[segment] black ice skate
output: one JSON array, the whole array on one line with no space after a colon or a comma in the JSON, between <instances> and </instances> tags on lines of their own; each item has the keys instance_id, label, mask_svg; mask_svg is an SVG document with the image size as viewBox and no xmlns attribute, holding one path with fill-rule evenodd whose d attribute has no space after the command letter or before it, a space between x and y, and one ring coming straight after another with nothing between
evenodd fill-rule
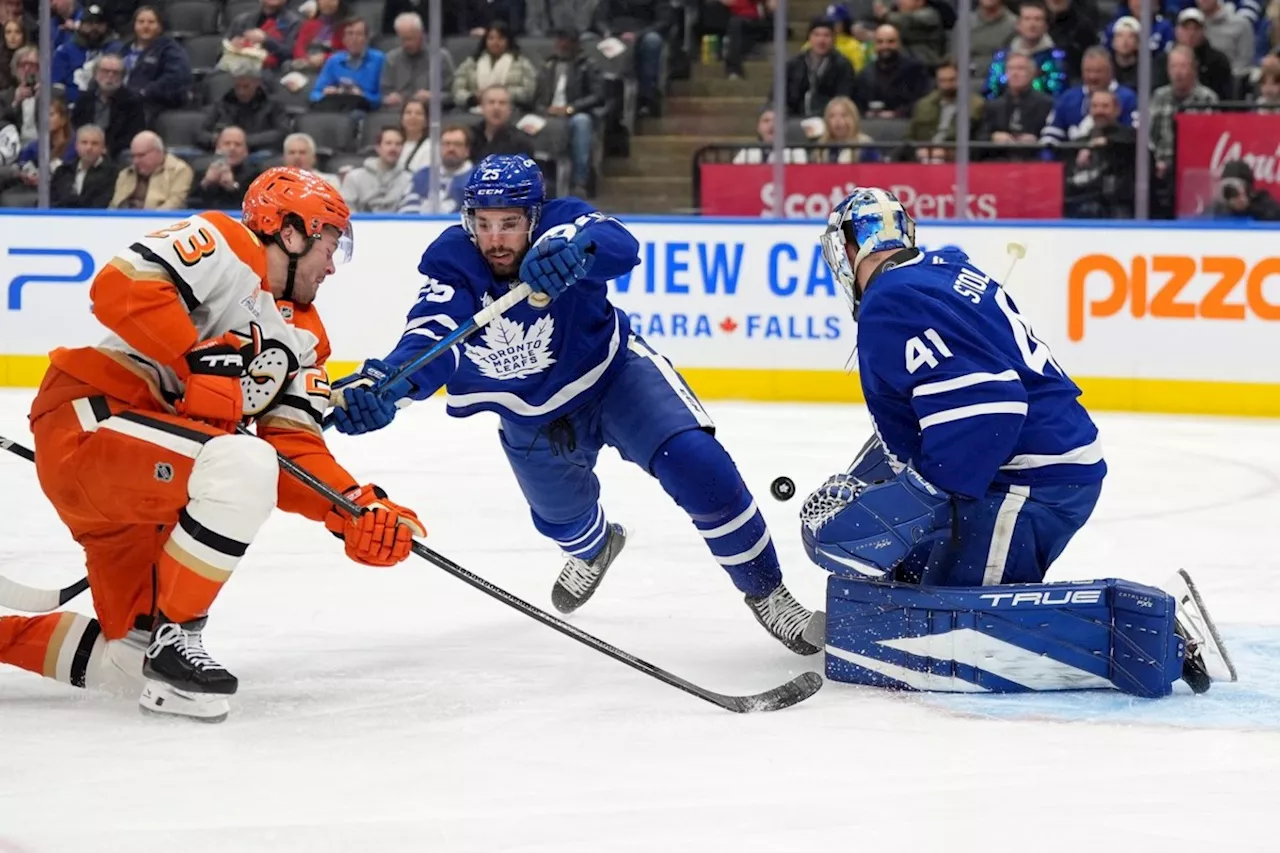
<instances>
[{"instance_id":1,"label":"black ice skate","mask_svg":"<svg viewBox=\"0 0 1280 853\"><path fill-rule=\"evenodd\" d=\"M556 609L562 613L571 613L583 604L593 595L608 569L626 544L626 530L620 524L610 523L603 548L590 561L570 556L551 591L551 600Z\"/></svg>"},{"instance_id":2,"label":"black ice skate","mask_svg":"<svg viewBox=\"0 0 1280 853\"><path fill-rule=\"evenodd\" d=\"M144 655L143 674L147 680L139 701L145 711L191 717L210 722L219 722L227 716L230 707L226 697L235 693L238 687L238 680L203 649L201 633L207 621L205 617L182 623L171 622L161 614Z\"/></svg>"},{"instance_id":3,"label":"black ice skate","mask_svg":"<svg viewBox=\"0 0 1280 853\"><path fill-rule=\"evenodd\" d=\"M805 639L805 629L814 614L797 601L782 583L770 593L760 598L744 597L759 623L772 635L790 650L801 655L814 655L822 649Z\"/></svg>"},{"instance_id":4,"label":"black ice skate","mask_svg":"<svg viewBox=\"0 0 1280 853\"><path fill-rule=\"evenodd\" d=\"M1185 640L1186 645L1182 677L1195 693L1205 693L1214 681L1237 681L1237 673L1214 623L1210 617L1194 584L1185 570L1180 570L1163 586L1176 600L1175 632Z\"/></svg>"}]
</instances>

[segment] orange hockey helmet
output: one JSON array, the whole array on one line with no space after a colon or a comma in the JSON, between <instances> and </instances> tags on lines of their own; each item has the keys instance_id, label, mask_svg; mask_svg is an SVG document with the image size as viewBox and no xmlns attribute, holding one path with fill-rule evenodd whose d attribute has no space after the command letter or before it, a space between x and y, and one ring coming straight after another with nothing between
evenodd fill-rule
<instances>
[{"instance_id":1,"label":"orange hockey helmet","mask_svg":"<svg viewBox=\"0 0 1280 853\"><path fill-rule=\"evenodd\" d=\"M245 226L268 241L279 243L278 233L287 223L299 227L313 243L321 236L324 226L330 226L340 233L338 250L334 257L335 264L350 261L353 247L349 208L339 192L329 183L313 173L298 168L281 166L269 169L256 178L247 189L242 206L242 221ZM310 244L297 258L310 249Z\"/></svg>"}]
</instances>

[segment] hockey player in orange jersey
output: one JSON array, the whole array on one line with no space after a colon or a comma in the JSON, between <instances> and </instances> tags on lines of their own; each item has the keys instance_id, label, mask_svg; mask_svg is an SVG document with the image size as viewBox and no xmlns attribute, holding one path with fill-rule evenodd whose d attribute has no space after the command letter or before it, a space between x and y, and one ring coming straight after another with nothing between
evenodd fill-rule
<instances>
[{"instance_id":1,"label":"hockey player in orange jersey","mask_svg":"<svg viewBox=\"0 0 1280 853\"><path fill-rule=\"evenodd\" d=\"M274 507L304 515L343 537L350 558L374 566L394 565L410 554L411 536L425 533L414 512L392 503L376 486L360 485L335 461L323 441L320 423L330 399L325 365L330 345L312 303L321 284L352 248L348 206L328 183L300 169L276 168L263 173L247 190L240 223L223 213L206 212L146 235L115 256L92 281L93 313L113 333L96 347L55 350L30 414L40 485L84 551L97 620L71 613L0 618L0 661L77 686L140 686L140 704L147 710L214 720L225 718L238 680L203 649L201 634L210 606ZM278 470L277 450L369 510L354 519ZM254 422L258 437L235 433L238 424Z\"/></svg>"}]
</instances>

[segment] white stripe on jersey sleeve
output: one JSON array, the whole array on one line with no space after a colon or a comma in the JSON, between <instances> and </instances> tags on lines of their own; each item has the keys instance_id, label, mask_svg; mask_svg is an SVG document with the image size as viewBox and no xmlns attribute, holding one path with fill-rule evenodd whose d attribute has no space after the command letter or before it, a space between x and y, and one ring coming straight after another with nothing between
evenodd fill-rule
<instances>
[{"instance_id":1,"label":"white stripe on jersey sleeve","mask_svg":"<svg viewBox=\"0 0 1280 853\"><path fill-rule=\"evenodd\" d=\"M996 414L1011 414L1025 416L1028 409L1026 402L996 402L976 404L940 411L920 419L920 426L921 430L934 426L974 417Z\"/></svg>"},{"instance_id":2,"label":"white stripe on jersey sleeve","mask_svg":"<svg viewBox=\"0 0 1280 853\"><path fill-rule=\"evenodd\" d=\"M912 392L912 397L940 394L985 383L1018 381L1019 377L1015 370L1010 369L999 373L976 372L949 379L926 383L916 386Z\"/></svg>"}]
</instances>

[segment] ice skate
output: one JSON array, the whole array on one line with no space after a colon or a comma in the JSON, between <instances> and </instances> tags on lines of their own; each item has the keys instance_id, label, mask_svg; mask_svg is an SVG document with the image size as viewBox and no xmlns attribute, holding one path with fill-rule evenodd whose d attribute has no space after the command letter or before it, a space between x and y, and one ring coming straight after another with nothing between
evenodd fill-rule
<instances>
[{"instance_id":1,"label":"ice skate","mask_svg":"<svg viewBox=\"0 0 1280 853\"><path fill-rule=\"evenodd\" d=\"M161 616L146 650L143 663L143 674L147 679L139 700L141 707L147 712L191 717L208 722L219 722L227 717L230 705L226 697L235 693L238 687L238 680L203 649L201 632L207 621L205 617L182 623L172 622Z\"/></svg>"},{"instance_id":2,"label":"ice skate","mask_svg":"<svg viewBox=\"0 0 1280 853\"><path fill-rule=\"evenodd\" d=\"M1163 586L1176 600L1175 631L1187 642L1182 677L1195 693L1205 693L1214 681L1237 681L1237 673L1214 623L1188 573L1181 569Z\"/></svg>"},{"instance_id":3,"label":"ice skate","mask_svg":"<svg viewBox=\"0 0 1280 853\"><path fill-rule=\"evenodd\" d=\"M560 613L571 613L583 604L593 595L608 569L626 544L626 529L619 524L610 523L603 548L590 560L570 557L556 581L551 594L552 603Z\"/></svg>"},{"instance_id":4,"label":"ice skate","mask_svg":"<svg viewBox=\"0 0 1280 853\"><path fill-rule=\"evenodd\" d=\"M783 584L779 584L770 594L759 598L745 597L746 602L759 623L772 635L792 651L801 655L812 655L820 651L822 647L809 642L803 635L814 614L797 601Z\"/></svg>"}]
</instances>

